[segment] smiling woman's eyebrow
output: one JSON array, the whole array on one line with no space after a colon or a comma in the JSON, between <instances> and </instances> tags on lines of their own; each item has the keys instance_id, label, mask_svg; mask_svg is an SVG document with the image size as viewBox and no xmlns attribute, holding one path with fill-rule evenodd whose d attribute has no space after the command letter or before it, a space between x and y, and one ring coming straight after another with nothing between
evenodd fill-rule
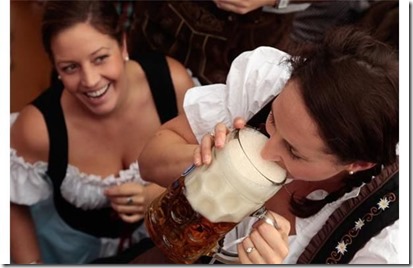
<instances>
[{"instance_id":1,"label":"smiling woman's eyebrow","mask_svg":"<svg viewBox=\"0 0 413 268\"><path fill-rule=\"evenodd\" d=\"M107 47L102 47L89 54L93 57L94 56L103 50L108 50L111 48ZM60 64L66 64L71 63L74 61L66 60L58 60L57 63Z\"/></svg>"},{"instance_id":2,"label":"smiling woman's eyebrow","mask_svg":"<svg viewBox=\"0 0 413 268\"><path fill-rule=\"evenodd\" d=\"M91 56L93 56L100 52L100 51L105 49L108 50L110 49L107 47L102 47L98 49L91 54Z\"/></svg>"}]
</instances>

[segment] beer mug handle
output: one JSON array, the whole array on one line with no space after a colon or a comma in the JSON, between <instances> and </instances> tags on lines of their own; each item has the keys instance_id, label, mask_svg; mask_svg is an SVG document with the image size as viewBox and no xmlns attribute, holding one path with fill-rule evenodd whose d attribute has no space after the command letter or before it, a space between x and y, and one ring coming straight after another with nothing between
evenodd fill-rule
<instances>
[{"instance_id":1,"label":"beer mug handle","mask_svg":"<svg viewBox=\"0 0 413 268\"><path fill-rule=\"evenodd\" d=\"M243 232L238 230L238 224L235 228L236 230L235 232L241 236L235 240L228 243L224 246L224 241L225 237L219 241L217 246L210 255L212 258L209 264L213 264L216 260L217 261L227 264L238 264L238 252L233 252L226 250L241 242L250 234L252 228L249 228ZM266 220L270 217L267 217L267 209L263 206L256 211L249 215L259 220L265 220L269 225L270 223Z\"/></svg>"},{"instance_id":2,"label":"beer mug handle","mask_svg":"<svg viewBox=\"0 0 413 268\"><path fill-rule=\"evenodd\" d=\"M264 207L266 206L263 206L257 210L250 215L250 217L255 217L259 219L265 218L263 217L266 215L267 211L268 210Z\"/></svg>"}]
</instances>

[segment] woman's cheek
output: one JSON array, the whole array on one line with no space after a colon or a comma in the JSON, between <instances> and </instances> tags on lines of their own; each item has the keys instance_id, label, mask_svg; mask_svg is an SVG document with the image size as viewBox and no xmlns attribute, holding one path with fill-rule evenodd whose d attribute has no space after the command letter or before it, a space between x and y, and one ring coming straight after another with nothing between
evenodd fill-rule
<instances>
[{"instance_id":1,"label":"woman's cheek","mask_svg":"<svg viewBox=\"0 0 413 268\"><path fill-rule=\"evenodd\" d=\"M303 168L300 164L292 163L292 161L286 161L285 164L285 168L287 171L288 177L291 178L298 180L308 180L309 174L307 169L303 169Z\"/></svg>"}]
</instances>

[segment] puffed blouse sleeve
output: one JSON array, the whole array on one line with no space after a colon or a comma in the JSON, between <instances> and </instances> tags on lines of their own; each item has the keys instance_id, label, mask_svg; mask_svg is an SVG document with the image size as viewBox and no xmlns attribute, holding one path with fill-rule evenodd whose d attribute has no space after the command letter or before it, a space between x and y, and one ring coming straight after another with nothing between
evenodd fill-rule
<instances>
[{"instance_id":1,"label":"puffed blouse sleeve","mask_svg":"<svg viewBox=\"0 0 413 268\"><path fill-rule=\"evenodd\" d=\"M10 147L10 201L17 204L26 205L31 205L48 198L52 192L52 187L49 179L46 173L47 169L47 163L43 162L37 162L32 164L25 161L22 157L18 156L16 150ZM11 125L13 124L18 115L14 112L11 116Z\"/></svg>"},{"instance_id":2,"label":"puffed blouse sleeve","mask_svg":"<svg viewBox=\"0 0 413 268\"><path fill-rule=\"evenodd\" d=\"M200 143L203 135L213 130L214 126L219 122L226 124L229 128L232 127L233 120L237 117L241 117L248 120L277 95L283 89L291 74L291 70L288 60L290 56L286 53L271 47L260 47L252 51L248 51L241 54L233 61L227 79L226 84L217 84L195 87L191 89L186 93L184 101L184 109L193 132Z\"/></svg>"}]
</instances>

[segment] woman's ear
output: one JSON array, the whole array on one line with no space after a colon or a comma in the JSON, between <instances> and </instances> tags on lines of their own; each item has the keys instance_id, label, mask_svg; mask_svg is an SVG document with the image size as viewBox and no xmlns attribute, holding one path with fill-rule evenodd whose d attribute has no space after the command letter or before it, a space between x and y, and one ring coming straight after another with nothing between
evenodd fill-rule
<instances>
[{"instance_id":1,"label":"woman's ear","mask_svg":"<svg viewBox=\"0 0 413 268\"><path fill-rule=\"evenodd\" d=\"M371 168L375 166L377 164L375 163L368 162L362 161L356 161L349 165L348 164L347 170L350 174L353 173L357 173L355 172L366 170Z\"/></svg>"}]
</instances>

